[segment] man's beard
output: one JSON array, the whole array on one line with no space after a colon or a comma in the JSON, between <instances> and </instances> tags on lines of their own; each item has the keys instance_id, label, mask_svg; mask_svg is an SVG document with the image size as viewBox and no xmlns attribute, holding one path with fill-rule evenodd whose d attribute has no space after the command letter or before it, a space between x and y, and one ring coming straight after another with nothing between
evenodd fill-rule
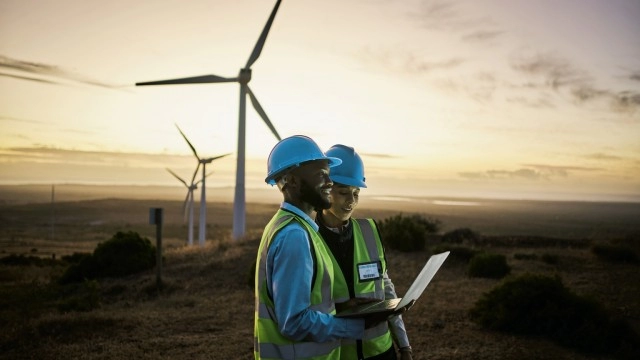
<instances>
[{"instance_id":1,"label":"man's beard","mask_svg":"<svg viewBox=\"0 0 640 360\"><path fill-rule=\"evenodd\" d=\"M301 200L313 206L316 211L320 211L324 209L328 209L332 206L330 200L323 198L319 191L317 191L312 187L309 184L305 179L301 179L300 196Z\"/></svg>"}]
</instances>

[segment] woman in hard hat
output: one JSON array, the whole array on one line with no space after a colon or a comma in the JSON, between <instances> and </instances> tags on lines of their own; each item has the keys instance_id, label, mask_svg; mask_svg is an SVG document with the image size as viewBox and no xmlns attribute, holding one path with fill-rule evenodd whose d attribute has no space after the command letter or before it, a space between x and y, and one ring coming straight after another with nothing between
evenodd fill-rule
<instances>
[{"instance_id":1,"label":"woman in hard hat","mask_svg":"<svg viewBox=\"0 0 640 360\"><path fill-rule=\"evenodd\" d=\"M359 339L364 336L365 328L376 324L384 319L375 316L365 319L347 319L334 317L335 305L333 297L333 264L325 245L318 232L318 227L311 217L315 209L324 209L330 207L330 192L333 184L329 176L329 168L340 164L340 159L326 156L312 139L298 135L281 140L271 151L268 161L268 174L265 180L268 184L277 185L285 198L280 208L265 228L257 254L255 290L256 301L254 331L254 354L256 359L340 359L340 340L345 338Z\"/></svg>"},{"instance_id":2,"label":"woman in hard hat","mask_svg":"<svg viewBox=\"0 0 640 360\"><path fill-rule=\"evenodd\" d=\"M330 255L334 264L335 283L334 288L334 296L336 303L347 303L350 299L361 298L375 298L380 300L397 298L394 286L388 275L384 251L376 224L372 219L354 219L350 217L358 204L360 189L366 187L363 161L352 147L338 144L330 148L324 155L342 160L341 164L331 168L330 175L333 185L331 192L332 202L331 207L318 212L316 219L320 233L330 251ZM341 359L374 359L378 360L397 359L394 341L400 352L402 360L412 359L411 348L401 315L396 315L365 331L365 337L361 340L345 339L341 341ZM372 262L378 266L375 274L371 274Z\"/></svg>"}]
</instances>

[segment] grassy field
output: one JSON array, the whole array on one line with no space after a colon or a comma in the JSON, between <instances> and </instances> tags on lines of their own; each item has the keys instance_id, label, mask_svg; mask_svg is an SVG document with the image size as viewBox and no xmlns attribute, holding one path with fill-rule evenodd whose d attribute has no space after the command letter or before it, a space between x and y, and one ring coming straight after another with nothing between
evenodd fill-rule
<instances>
[{"instance_id":1,"label":"grassy field","mask_svg":"<svg viewBox=\"0 0 640 360\"><path fill-rule=\"evenodd\" d=\"M230 240L232 203L212 200L208 207L208 240L205 247L185 247L186 229L181 216L181 200L119 199L88 199L79 197L53 204L46 201L0 201L0 257L18 254L57 258L80 251L89 252L118 231L135 231L154 241L156 228L148 223L149 207L163 207L165 212L164 241L163 290L158 292L155 285L156 273L152 270L120 279L109 279L87 284L83 291L95 296L98 306L90 311L60 311L59 301L48 302L48 284L65 270L62 265L0 266L0 358L13 359L252 359L253 290L248 284L249 271L254 260L261 230L278 206L277 202L252 203L247 206L247 236L239 242ZM464 246L507 256L513 275L532 273L559 276L567 287L576 293L601 301L612 315L628 321L640 332L640 268L637 264L605 262L591 251L593 244L621 244L640 254L640 204L567 203L479 200L476 206L439 206L429 199L411 202L363 200L357 216L381 220L397 213L417 213L441 220L443 232L466 226L484 235L486 242ZM582 359L607 358L582 354L547 340L486 331L468 319L468 311L483 294L500 284L500 280L467 277L465 264L448 260L418 302L404 317L416 359ZM408 253L386 250L390 273L399 294L403 294L440 239L431 238L425 250ZM541 261L546 256L555 262Z\"/></svg>"}]
</instances>

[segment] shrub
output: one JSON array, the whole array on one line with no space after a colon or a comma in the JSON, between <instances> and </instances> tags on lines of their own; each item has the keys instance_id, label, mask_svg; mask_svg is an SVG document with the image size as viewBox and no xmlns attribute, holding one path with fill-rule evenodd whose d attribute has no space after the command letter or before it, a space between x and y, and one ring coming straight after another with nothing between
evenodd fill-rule
<instances>
[{"instance_id":1,"label":"shrub","mask_svg":"<svg viewBox=\"0 0 640 360\"><path fill-rule=\"evenodd\" d=\"M57 309L61 312L80 311L84 312L94 310L100 306L100 288L97 280L86 280L82 283L77 285L73 284L68 285L60 290L61 297L56 304Z\"/></svg>"},{"instance_id":2,"label":"shrub","mask_svg":"<svg viewBox=\"0 0 640 360\"><path fill-rule=\"evenodd\" d=\"M33 261L33 256L27 257L23 255L19 255L11 254L11 255L1 258L0 259L0 264L12 266L21 266L30 265Z\"/></svg>"},{"instance_id":3,"label":"shrub","mask_svg":"<svg viewBox=\"0 0 640 360\"><path fill-rule=\"evenodd\" d=\"M447 251L451 251L447 259L450 261L456 261L464 263L468 263L478 252L478 251L467 247L455 245L444 244L440 244L432 248L432 253L441 253Z\"/></svg>"},{"instance_id":4,"label":"shrub","mask_svg":"<svg viewBox=\"0 0 640 360\"><path fill-rule=\"evenodd\" d=\"M597 257L603 260L614 263L639 263L637 254L630 248L624 246L608 245L594 245L591 250Z\"/></svg>"},{"instance_id":5,"label":"shrub","mask_svg":"<svg viewBox=\"0 0 640 360\"><path fill-rule=\"evenodd\" d=\"M61 284L82 281L86 279L94 279L108 277L120 277L132 274L155 267L156 253L155 248L148 239L142 237L136 232L129 231L128 233L118 232L111 239L103 243L98 244L92 255L87 257L80 257L80 261L76 264L70 266L60 280Z\"/></svg>"},{"instance_id":6,"label":"shrub","mask_svg":"<svg viewBox=\"0 0 640 360\"><path fill-rule=\"evenodd\" d=\"M480 234L475 232L468 228L460 228L453 230L446 233L442 236L442 242L454 243L459 244L464 242L477 243L480 239Z\"/></svg>"},{"instance_id":7,"label":"shrub","mask_svg":"<svg viewBox=\"0 0 640 360\"><path fill-rule=\"evenodd\" d=\"M509 274L511 270L507 263L506 258L504 255L486 253L481 253L476 255L470 260L468 268L468 276L473 277L492 278L499 279Z\"/></svg>"},{"instance_id":8,"label":"shrub","mask_svg":"<svg viewBox=\"0 0 640 360\"><path fill-rule=\"evenodd\" d=\"M515 259L520 260L535 260L537 259L537 255L535 254L529 254L519 253L515 253L514 256Z\"/></svg>"},{"instance_id":9,"label":"shrub","mask_svg":"<svg viewBox=\"0 0 640 360\"><path fill-rule=\"evenodd\" d=\"M547 254L549 253L544 253L543 255L542 253L541 259L544 263L548 264L553 265L557 264L559 261L559 259L557 255Z\"/></svg>"},{"instance_id":10,"label":"shrub","mask_svg":"<svg viewBox=\"0 0 640 360\"><path fill-rule=\"evenodd\" d=\"M11 255L4 257L0 259L0 264L12 266L26 266L31 265L40 266L43 260L38 257L30 255L31 256L19 255L11 254Z\"/></svg>"},{"instance_id":11,"label":"shrub","mask_svg":"<svg viewBox=\"0 0 640 360\"><path fill-rule=\"evenodd\" d=\"M381 235L387 245L394 249L407 252L414 251L423 250L425 246L427 233L436 233L440 227L440 221L435 219L426 218L420 215L415 214L409 217L399 214L388 218L379 223L379 227Z\"/></svg>"},{"instance_id":12,"label":"shrub","mask_svg":"<svg viewBox=\"0 0 640 360\"><path fill-rule=\"evenodd\" d=\"M595 301L578 296L566 288L558 277L551 277L540 275L525 274L519 277L506 281L481 297L469 312L472 320L487 329L532 336L544 336L562 345L585 352L600 353L614 353L625 358L637 355L638 336L624 320L610 320L603 306Z\"/></svg>"},{"instance_id":13,"label":"shrub","mask_svg":"<svg viewBox=\"0 0 640 360\"><path fill-rule=\"evenodd\" d=\"M71 264L76 264L80 262L85 258L89 257L92 255L89 253L81 253L75 252L71 255L65 255L61 257L61 260Z\"/></svg>"}]
</instances>

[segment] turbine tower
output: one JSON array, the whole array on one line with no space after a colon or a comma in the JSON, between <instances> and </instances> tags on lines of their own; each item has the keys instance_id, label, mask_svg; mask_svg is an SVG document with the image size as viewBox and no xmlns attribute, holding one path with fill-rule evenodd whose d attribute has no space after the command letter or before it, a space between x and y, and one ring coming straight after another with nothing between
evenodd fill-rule
<instances>
[{"instance_id":1,"label":"turbine tower","mask_svg":"<svg viewBox=\"0 0 640 360\"><path fill-rule=\"evenodd\" d=\"M204 84L215 83L236 82L240 83L239 114L238 129L237 152L236 180L234 202L233 238L238 239L244 236L245 230L245 149L246 111L246 95L248 94L254 108L278 140L282 139L271 122L255 96L248 86L252 72L251 67L260 55L269 31L282 0L278 0L275 5L265 26L244 68L241 68L237 77L231 78L227 78L214 75L207 75L175 79L145 82L136 83L136 86L159 85L186 84Z\"/></svg>"},{"instance_id":2,"label":"turbine tower","mask_svg":"<svg viewBox=\"0 0 640 360\"><path fill-rule=\"evenodd\" d=\"M197 153L193 145L191 144L186 136L176 124L176 127L191 149L198 162L195 173L193 178L202 164L202 179L198 182L202 182L201 191L200 209L199 220L199 244L202 248L204 246L206 238L206 186L205 182L206 174L206 164L210 163L215 160L231 154L226 154L208 158L200 158Z\"/></svg>"}]
</instances>

